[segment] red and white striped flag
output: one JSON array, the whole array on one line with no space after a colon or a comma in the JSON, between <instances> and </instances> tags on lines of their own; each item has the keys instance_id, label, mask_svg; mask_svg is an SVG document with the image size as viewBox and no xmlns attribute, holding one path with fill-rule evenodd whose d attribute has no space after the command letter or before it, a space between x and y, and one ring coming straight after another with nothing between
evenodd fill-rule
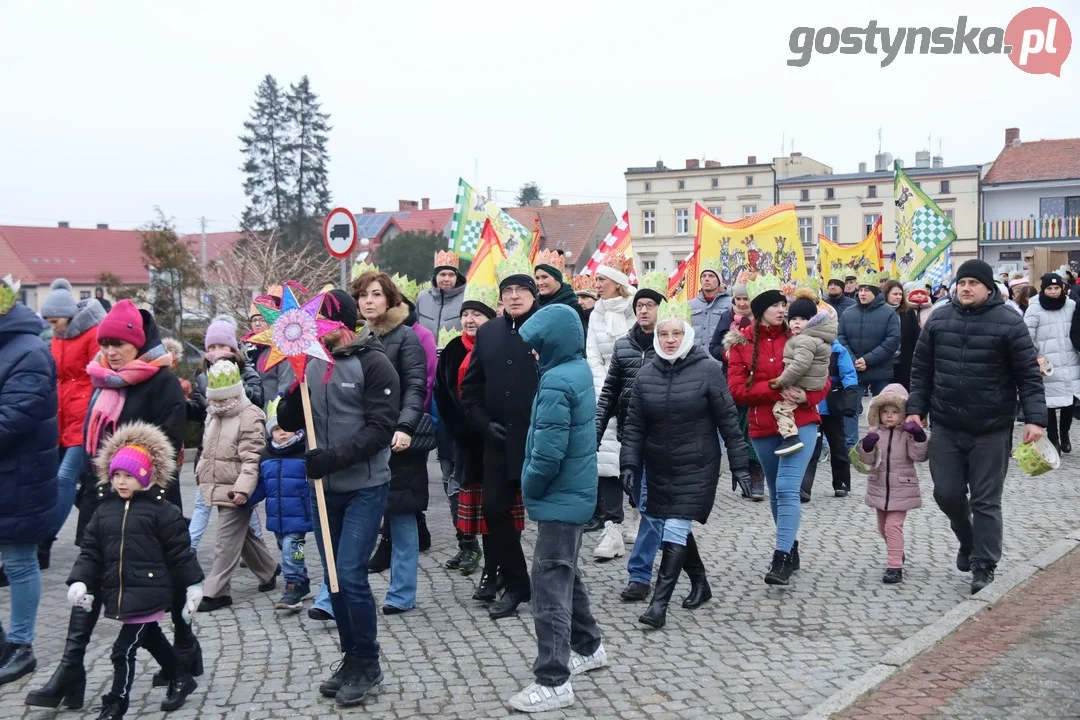
<instances>
[{"instance_id":1,"label":"red and white striped flag","mask_svg":"<svg viewBox=\"0 0 1080 720\"><path fill-rule=\"evenodd\" d=\"M590 259L580 274L588 276L593 275L598 267L602 264L604 259L612 252L621 252L634 261L634 257L629 222L628 212L627 210L615 225ZM635 262L635 271L628 274L631 284L637 285L636 266Z\"/></svg>"}]
</instances>

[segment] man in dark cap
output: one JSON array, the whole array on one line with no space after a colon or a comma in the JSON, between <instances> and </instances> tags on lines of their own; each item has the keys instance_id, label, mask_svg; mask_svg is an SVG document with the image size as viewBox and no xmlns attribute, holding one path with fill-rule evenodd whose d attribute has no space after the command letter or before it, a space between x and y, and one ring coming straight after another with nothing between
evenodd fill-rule
<instances>
[{"instance_id":1,"label":"man in dark cap","mask_svg":"<svg viewBox=\"0 0 1080 720\"><path fill-rule=\"evenodd\" d=\"M855 299L845 294L846 290L845 282L837 278L828 280L826 301L836 312L838 319L849 308L854 306L856 303Z\"/></svg>"}]
</instances>

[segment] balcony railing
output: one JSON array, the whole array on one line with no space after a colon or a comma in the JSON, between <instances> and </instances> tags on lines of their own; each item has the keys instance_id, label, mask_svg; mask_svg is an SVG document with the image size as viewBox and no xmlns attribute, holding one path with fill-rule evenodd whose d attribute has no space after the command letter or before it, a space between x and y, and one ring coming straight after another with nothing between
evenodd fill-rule
<instances>
[{"instance_id":1,"label":"balcony railing","mask_svg":"<svg viewBox=\"0 0 1080 720\"><path fill-rule=\"evenodd\" d=\"M980 241L1021 241L1047 239L1080 239L1080 216L1064 217L1022 218L981 222Z\"/></svg>"}]
</instances>

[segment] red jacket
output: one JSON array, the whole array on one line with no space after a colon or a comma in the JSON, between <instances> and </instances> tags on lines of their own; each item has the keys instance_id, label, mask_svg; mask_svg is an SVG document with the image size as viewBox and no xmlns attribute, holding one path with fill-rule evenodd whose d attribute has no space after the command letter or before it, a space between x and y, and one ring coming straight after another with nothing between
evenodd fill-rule
<instances>
[{"instance_id":1,"label":"red jacket","mask_svg":"<svg viewBox=\"0 0 1080 720\"><path fill-rule=\"evenodd\" d=\"M97 340L96 325L101 321L96 315L83 308L70 323L64 337L54 336L51 343L51 352L57 368L58 388L58 420L60 435L59 446L70 447L82 445L84 424L93 390L86 368L100 350Z\"/></svg>"},{"instance_id":2,"label":"red jacket","mask_svg":"<svg viewBox=\"0 0 1080 720\"><path fill-rule=\"evenodd\" d=\"M752 439L778 435L779 431L771 407L782 398L779 392L769 387L768 381L779 377L783 371L783 354L788 335L778 326L771 327L760 325L757 360L750 387L746 388L746 383L751 374L750 370L753 353L753 340L754 324L745 329L729 331L725 336L724 345L728 362L728 383L731 394L736 404L749 410L749 434ZM794 417L797 427L821 422L816 407L829 393L829 383L820 391L806 391L808 404L801 405L795 410Z\"/></svg>"}]
</instances>

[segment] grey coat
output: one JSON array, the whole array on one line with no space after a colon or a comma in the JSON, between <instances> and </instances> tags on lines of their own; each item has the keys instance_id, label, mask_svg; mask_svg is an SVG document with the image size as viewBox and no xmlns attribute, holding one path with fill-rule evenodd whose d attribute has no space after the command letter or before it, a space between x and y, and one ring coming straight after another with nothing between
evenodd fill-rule
<instances>
[{"instance_id":1,"label":"grey coat","mask_svg":"<svg viewBox=\"0 0 1080 720\"><path fill-rule=\"evenodd\" d=\"M441 328L456 330L461 330L460 315L466 285L462 283L449 290L441 290L436 287L432 287L426 290L419 295L415 304L419 324L429 330L437 339Z\"/></svg>"},{"instance_id":2,"label":"grey coat","mask_svg":"<svg viewBox=\"0 0 1080 720\"><path fill-rule=\"evenodd\" d=\"M731 295L727 292L721 292L716 295L711 302L706 301L703 294L699 293L690 302L691 314L691 324L695 332L695 345L707 351L721 316L732 307L733 300Z\"/></svg>"}]
</instances>

